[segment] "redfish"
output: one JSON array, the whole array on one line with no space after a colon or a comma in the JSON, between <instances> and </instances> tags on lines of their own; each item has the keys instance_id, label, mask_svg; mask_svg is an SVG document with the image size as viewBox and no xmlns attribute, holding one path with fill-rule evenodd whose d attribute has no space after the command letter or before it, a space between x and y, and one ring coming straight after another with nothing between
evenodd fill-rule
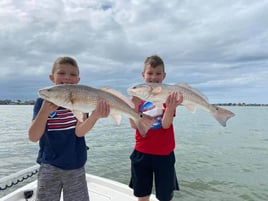
<instances>
[{"instance_id":1,"label":"redfish","mask_svg":"<svg viewBox=\"0 0 268 201\"><path fill-rule=\"evenodd\" d=\"M63 84L61 85L57 85L50 87L40 89L38 93L41 98L68 109L70 109L79 120L82 121L81 114L84 113L89 113L93 111L96 107L97 102L100 100L105 100L110 106L110 115L117 124L120 124L121 120L121 114L133 120L142 135L145 136L147 132L151 126L154 122L153 118L144 114L135 111L134 106L130 99L114 89L104 88L106 89L99 89L84 85Z\"/></svg>"},{"instance_id":2,"label":"redfish","mask_svg":"<svg viewBox=\"0 0 268 201\"><path fill-rule=\"evenodd\" d=\"M149 101L153 102L157 105L162 104L166 101L167 97L174 91L180 93L183 97L183 101L181 104L186 107L189 111L194 112L196 111L197 107L199 107L203 109L213 116L221 125L225 127L227 120L235 115L234 113L226 109L210 104L209 103L207 97L197 90L193 88L186 84L182 83L172 85L157 83L147 83L143 84L139 84L132 87L128 89L128 93L133 96Z\"/></svg>"}]
</instances>

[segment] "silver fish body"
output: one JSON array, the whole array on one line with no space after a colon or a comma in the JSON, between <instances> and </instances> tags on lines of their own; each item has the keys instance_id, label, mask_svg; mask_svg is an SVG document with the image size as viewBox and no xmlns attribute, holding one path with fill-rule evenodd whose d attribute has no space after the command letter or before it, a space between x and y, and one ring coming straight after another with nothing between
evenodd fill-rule
<instances>
[{"instance_id":1,"label":"silver fish body","mask_svg":"<svg viewBox=\"0 0 268 201\"><path fill-rule=\"evenodd\" d=\"M197 90L184 83L180 83L173 85L164 84L156 83L146 83L144 84L139 84L128 89L128 93L133 96L135 96L144 100L150 101L155 103L158 105L164 103L169 95L174 91L178 92L183 96L183 100L182 105L186 107L189 111L194 112L196 111L197 107L199 107L211 114L221 125L225 127L227 120L235 115L233 112L217 106L211 105L208 101L207 97Z\"/></svg>"},{"instance_id":2,"label":"silver fish body","mask_svg":"<svg viewBox=\"0 0 268 201\"><path fill-rule=\"evenodd\" d=\"M105 89L97 89L89 86L83 85L64 84L62 85L56 85L51 87L47 87L39 90L38 93L41 98L51 102L59 106L72 110L74 114L81 113L89 113L93 111L96 107L98 100L105 100L109 104L110 108L110 114L115 122L119 125L121 120L121 115L123 115L134 120L141 134L145 135L150 128L154 121L152 117L136 112L132 107L133 103L129 99L119 92L115 90L107 88ZM75 116L79 119L78 115Z\"/></svg>"}]
</instances>

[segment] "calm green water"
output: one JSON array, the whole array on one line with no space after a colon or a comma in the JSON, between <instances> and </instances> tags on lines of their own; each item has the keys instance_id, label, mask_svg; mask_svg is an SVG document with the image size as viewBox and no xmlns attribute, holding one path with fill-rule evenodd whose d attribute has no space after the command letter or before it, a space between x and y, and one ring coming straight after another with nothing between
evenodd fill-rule
<instances>
[{"instance_id":1,"label":"calm green water","mask_svg":"<svg viewBox=\"0 0 268 201\"><path fill-rule=\"evenodd\" d=\"M196 114L192 114L182 107L177 112L177 116L174 123L175 127L177 144L175 149L176 159L176 168L181 190L175 193L174 200L193 201L264 201L268 199L268 107L227 107L237 115L228 121L226 128L221 127L212 117L202 110L198 110ZM110 119L102 119L86 137L87 143L90 148L88 152L88 161L86 167L88 173L109 178L128 184L130 176L130 164L129 157L134 145L134 132L129 126L127 118L123 118L123 122L120 126L116 126ZM38 149L38 144L28 141L27 136L27 130L31 122L32 114L32 106L0 106L1 119L0 124L0 178L30 166L35 165L35 161ZM0 198L6 192L0 192Z\"/></svg>"}]
</instances>

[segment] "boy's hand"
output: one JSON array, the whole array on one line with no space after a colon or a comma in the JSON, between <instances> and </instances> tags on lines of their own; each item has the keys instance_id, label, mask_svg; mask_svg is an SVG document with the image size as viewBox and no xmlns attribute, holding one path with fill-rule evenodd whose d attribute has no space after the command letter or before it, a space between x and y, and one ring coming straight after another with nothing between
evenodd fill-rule
<instances>
[{"instance_id":1,"label":"boy's hand","mask_svg":"<svg viewBox=\"0 0 268 201\"><path fill-rule=\"evenodd\" d=\"M96 106L96 108L92 113L93 116L98 119L100 118L104 118L109 116L110 112L110 107L105 100L99 100Z\"/></svg>"},{"instance_id":2,"label":"boy's hand","mask_svg":"<svg viewBox=\"0 0 268 201\"><path fill-rule=\"evenodd\" d=\"M58 106L51 102L44 100L41 107L41 110L49 115L51 112L55 111L58 107Z\"/></svg>"},{"instance_id":3,"label":"boy's hand","mask_svg":"<svg viewBox=\"0 0 268 201\"><path fill-rule=\"evenodd\" d=\"M136 110L139 111L139 105L142 100L140 98L133 96L131 99L131 100L134 105Z\"/></svg>"},{"instance_id":4,"label":"boy's hand","mask_svg":"<svg viewBox=\"0 0 268 201\"><path fill-rule=\"evenodd\" d=\"M168 108L173 109L175 110L177 106L181 104L183 102L183 98L182 94L175 91L171 93L168 97L166 101L166 107Z\"/></svg>"}]
</instances>

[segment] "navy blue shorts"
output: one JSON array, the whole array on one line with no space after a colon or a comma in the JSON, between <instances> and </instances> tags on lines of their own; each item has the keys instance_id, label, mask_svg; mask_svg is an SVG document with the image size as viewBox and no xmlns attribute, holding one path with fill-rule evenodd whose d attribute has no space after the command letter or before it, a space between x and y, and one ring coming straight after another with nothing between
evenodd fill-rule
<instances>
[{"instance_id":1,"label":"navy blue shorts","mask_svg":"<svg viewBox=\"0 0 268 201\"><path fill-rule=\"evenodd\" d=\"M163 156L146 154L134 150L130 157L131 161L131 178L129 186L134 189L134 196L139 197L149 196L152 192L153 182L153 177L155 181L155 190L157 199L161 201L170 201L173 197L173 190L179 190L179 186L178 181L176 175L175 166L175 159L174 152L167 156Z\"/></svg>"}]
</instances>

